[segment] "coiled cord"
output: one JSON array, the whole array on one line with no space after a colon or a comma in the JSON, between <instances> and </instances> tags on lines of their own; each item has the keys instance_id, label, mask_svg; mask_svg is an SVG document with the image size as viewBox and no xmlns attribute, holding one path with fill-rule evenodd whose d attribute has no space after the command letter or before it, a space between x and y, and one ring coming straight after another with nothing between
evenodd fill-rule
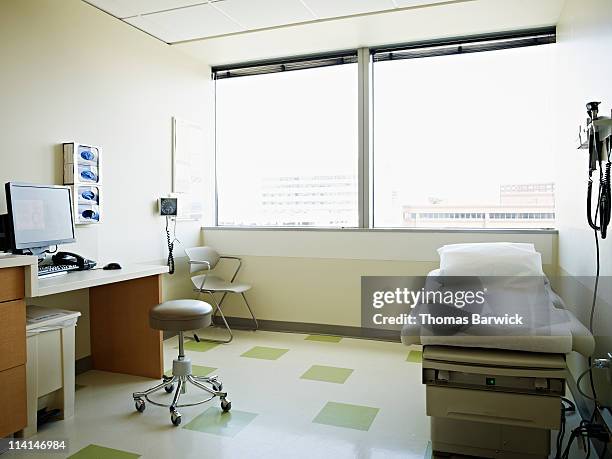
<instances>
[{"instance_id":1,"label":"coiled cord","mask_svg":"<svg viewBox=\"0 0 612 459\"><path fill-rule=\"evenodd\" d=\"M167 263L169 267L169 274L174 274L175 270L175 261L173 256L174 244L176 239L172 240L169 228L169 219L170 218L166 217L166 230L168 250L168 258Z\"/></svg>"},{"instance_id":2,"label":"coiled cord","mask_svg":"<svg viewBox=\"0 0 612 459\"><path fill-rule=\"evenodd\" d=\"M592 175L593 169L590 168L587 189L587 218L589 226L594 230L594 234L596 250L596 274L589 321L589 331L594 334L594 319L596 307L600 273L600 255L599 232L604 240L607 235L607 228L611 220L612 208L611 175L611 167L610 154L612 150L612 144L608 144L608 159L604 167L599 161L599 187L594 217L592 214L592 194L593 184ZM578 391L582 396L594 402L594 409L589 420L582 420L578 428L573 429L565 449L563 449L563 441L565 434L566 413L568 410L563 404L561 410L561 426L556 439L556 452L555 459L568 459L572 443L578 438L586 438L587 449L586 458L590 458L591 450L590 438L596 438L605 444L604 456L609 438L605 426L594 422L597 412L599 403L594 382L592 357L588 356L588 369L579 375L576 383ZM581 382L588 374L592 396L584 392L581 387Z\"/></svg>"},{"instance_id":3,"label":"coiled cord","mask_svg":"<svg viewBox=\"0 0 612 459\"><path fill-rule=\"evenodd\" d=\"M612 211L611 172L611 161L610 156L612 152L612 143L608 143L608 159L605 165L605 173L601 161L599 161L599 181L600 183L595 218L592 217L592 192L593 186L592 173L595 168L590 168L587 188L587 219L590 227L596 231L600 231L602 240L607 237L607 229L611 219ZM596 135L593 131L594 140L592 140L595 155L599 158L599 155ZM599 223L597 216L599 212Z\"/></svg>"},{"instance_id":4,"label":"coiled cord","mask_svg":"<svg viewBox=\"0 0 612 459\"><path fill-rule=\"evenodd\" d=\"M605 173L601 185L601 193L599 198L600 224L601 235L602 239L605 239L607 234L607 228L610 222L612 204L610 176L611 163L609 159L605 166Z\"/></svg>"}]
</instances>

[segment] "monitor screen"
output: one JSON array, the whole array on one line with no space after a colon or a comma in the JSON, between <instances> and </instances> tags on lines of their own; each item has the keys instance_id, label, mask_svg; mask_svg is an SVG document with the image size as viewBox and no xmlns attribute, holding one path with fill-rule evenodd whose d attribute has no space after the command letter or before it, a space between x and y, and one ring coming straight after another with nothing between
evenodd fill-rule
<instances>
[{"instance_id":1,"label":"monitor screen","mask_svg":"<svg viewBox=\"0 0 612 459\"><path fill-rule=\"evenodd\" d=\"M15 249L26 249L46 246L75 241L70 188L65 187L25 184L7 183L6 188L9 217L12 230Z\"/></svg>"}]
</instances>

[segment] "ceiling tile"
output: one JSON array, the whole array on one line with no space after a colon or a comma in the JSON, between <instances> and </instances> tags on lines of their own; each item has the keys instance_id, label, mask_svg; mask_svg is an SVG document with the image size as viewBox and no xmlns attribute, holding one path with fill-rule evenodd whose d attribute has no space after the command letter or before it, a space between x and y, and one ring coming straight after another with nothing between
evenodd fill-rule
<instances>
[{"instance_id":1,"label":"ceiling tile","mask_svg":"<svg viewBox=\"0 0 612 459\"><path fill-rule=\"evenodd\" d=\"M236 32L242 30L240 26L210 5L206 4L166 12L134 17L125 20L129 23L169 43L186 40L213 36Z\"/></svg>"},{"instance_id":2,"label":"ceiling tile","mask_svg":"<svg viewBox=\"0 0 612 459\"><path fill-rule=\"evenodd\" d=\"M207 2L205 0L85 0L89 3L119 18L125 18L127 17L156 12L198 4Z\"/></svg>"},{"instance_id":3,"label":"ceiling tile","mask_svg":"<svg viewBox=\"0 0 612 459\"><path fill-rule=\"evenodd\" d=\"M247 29L255 29L289 24L307 21L315 19L305 6L298 0L225 0L214 3L215 7L221 10L237 21Z\"/></svg>"},{"instance_id":4,"label":"ceiling tile","mask_svg":"<svg viewBox=\"0 0 612 459\"><path fill-rule=\"evenodd\" d=\"M393 9L394 5L392 0L306 0L304 1L319 18L326 18L353 15L355 14L366 13L384 10Z\"/></svg>"},{"instance_id":5,"label":"ceiling tile","mask_svg":"<svg viewBox=\"0 0 612 459\"><path fill-rule=\"evenodd\" d=\"M405 7L416 6L426 5L446 2L449 0L395 0L395 2L399 8Z\"/></svg>"}]
</instances>

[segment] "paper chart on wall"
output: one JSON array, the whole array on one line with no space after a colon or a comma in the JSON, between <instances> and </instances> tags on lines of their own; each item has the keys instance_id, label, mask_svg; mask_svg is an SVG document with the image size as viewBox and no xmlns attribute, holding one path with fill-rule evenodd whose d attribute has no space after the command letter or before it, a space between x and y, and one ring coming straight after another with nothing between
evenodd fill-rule
<instances>
[{"instance_id":1,"label":"paper chart on wall","mask_svg":"<svg viewBox=\"0 0 612 459\"><path fill-rule=\"evenodd\" d=\"M204 153L205 141L204 130L200 125L173 117L173 192L178 196L178 218L198 220L202 218L203 212L204 180Z\"/></svg>"}]
</instances>

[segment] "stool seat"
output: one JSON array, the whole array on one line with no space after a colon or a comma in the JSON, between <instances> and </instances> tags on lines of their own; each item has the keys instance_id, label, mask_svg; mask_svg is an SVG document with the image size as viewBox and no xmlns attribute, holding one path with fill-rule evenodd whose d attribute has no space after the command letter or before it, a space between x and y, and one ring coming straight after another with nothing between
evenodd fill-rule
<instances>
[{"instance_id":1,"label":"stool seat","mask_svg":"<svg viewBox=\"0 0 612 459\"><path fill-rule=\"evenodd\" d=\"M164 302L152 308L149 313L149 321L151 328L166 331L186 331L195 330L209 326L212 318L212 306L205 302L199 300L189 299L183 299L179 300L173 300Z\"/></svg>"}]
</instances>

